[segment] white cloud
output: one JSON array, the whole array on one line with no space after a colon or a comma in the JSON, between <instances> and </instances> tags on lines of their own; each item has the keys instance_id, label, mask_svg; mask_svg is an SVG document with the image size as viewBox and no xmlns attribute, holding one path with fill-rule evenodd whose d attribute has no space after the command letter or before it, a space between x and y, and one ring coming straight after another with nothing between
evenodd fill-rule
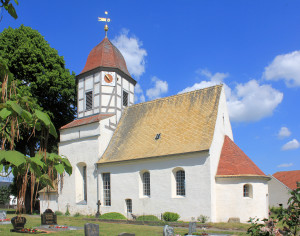
<instances>
[{"instance_id":1,"label":"white cloud","mask_svg":"<svg viewBox=\"0 0 300 236\"><path fill-rule=\"evenodd\" d=\"M140 85L140 84L137 83L135 87L135 103L144 102L145 102L145 98L143 90Z\"/></svg>"},{"instance_id":2,"label":"white cloud","mask_svg":"<svg viewBox=\"0 0 300 236\"><path fill-rule=\"evenodd\" d=\"M192 91L208 87L220 84L222 83L224 79L228 77L230 75L227 73L217 73L213 74L207 70L198 70L197 73L206 77L210 80L208 81L202 81L199 83L195 83L193 86L185 88L185 89L179 92L179 93L183 93Z\"/></svg>"},{"instance_id":3,"label":"white cloud","mask_svg":"<svg viewBox=\"0 0 300 236\"><path fill-rule=\"evenodd\" d=\"M292 139L294 140L288 142L282 146L281 150L287 150L298 149L300 147L300 143L295 139Z\"/></svg>"},{"instance_id":4,"label":"white cloud","mask_svg":"<svg viewBox=\"0 0 300 236\"><path fill-rule=\"evenodd\" d=\"M295 51L290 53L276 56L275 58L270 65L266 67L264 72L263 77L268 80L284 80L287 86L289 87L293 87L300 86L300 51Z\"/></svg>"},{"instance_id":5,"label":"white cloud","mask_svg":"<svg viewBox=\"0 0 300 236\"><path fill-rule=\"evenodd\" d=\"M293 166L293 163L284 163L277 166L278 167L289 167Z\"/></svg>"},{"instance_id":6,"label":"white cloud","mask_svg":"<svg viewBox=\"0 0 300 236\"><path fill-rule=\"evenodd\" d=\"M242 122L246 122L257 121L261 119L266 117L271 116L274 110L281 102L283 98L283 94L269 85L261 85L255 80L251 80L244 84L237 84L233 90L228 86L224 83L225 92L227 100L227 104L231 121ZM201 70L200 74L206 77L207 79L193 85L179 92L180 93L191 91L219 84L230 75L227 73L217 73L213 74L206 70Z\"/></svg>"},{"instance_id":7,"label":"white cloud","mask_svg":"<svg viewBox=\"0 0 300 236\"><path fill-rule=\"evenodd\" d=\"M278 137L281 138L289 137L291 134L291 133L287 127L281 127L281 128L278 133Z\"/></svg>"},{"instance_id":8,"label":"white cloud","mask_svg":"<svg viewBox=\"0 0 300 236\"><path fill-rule=\"evenodd\" d=\"M145 72L145 58L147 55L147 51L143 48L142 47L142 43L137 37L133 36L128 36L129 30L123 29L121 34L113 39L112 41L114 45L118 48L124 57L129 71L132 75L138 78Z\"/></svg>"},{"instance_id":9,"label":"white cloud","mask_svg":"<svg viewBox=\"0 0 300 236\"><path fill-rule=\"evenodd\" d=\"M226 94L227 98L227 103L230 117L232 121L243 122L257 121L272 115L275 109L281 102L283 98L283 94L269 85L261 85L255 80L251 80L244 84L238 84L235 88L230 94Z\"/></svg>"},{"instance_id":10,"label":"white cloud","mask_svg":"<svg viewBox=\"0 0 300 236\"><path fill-rule=\"evenodd\" d=\"M158 78L154 76L152 79L151 79L153 83L155 83L154 87L147 90L146 93L147 96L150 100L160 98L162 94L166 93L168 90L168 83L165 81L163 81Z\"/></svg>"}]
</instances>

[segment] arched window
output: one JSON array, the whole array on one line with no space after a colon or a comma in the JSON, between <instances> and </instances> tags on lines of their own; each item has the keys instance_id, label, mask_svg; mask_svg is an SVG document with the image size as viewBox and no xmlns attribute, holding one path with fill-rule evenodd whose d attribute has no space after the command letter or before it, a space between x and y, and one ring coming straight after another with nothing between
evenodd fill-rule
<instances>
[{"instance_id":1,"label":"arched window","mask_svg":"<svg viewBox=\"0 0 300 236\"><path fill-rule=\"evenodd\" d=\"M178 170L176 173L176 195L183 196L185 196L185 171L181 170Z\"/></svg>"},{"instance_id":2,"label":"arched window","mask_svg":"<svg viewBox=\"0 0 300 236\"><path fill-rule=\"evenodd\" d=\"M248 197L252 198L253 194L252 185L250 184L245 184L243 187L243 197Z\"/></svg>"},{"instance_id":3,"label":"arched window","mask_svg":"<svg viewBox=\"0 0 300 236\"><path fill-rule=\"evenodd\" d=\"M143 195L146 196L150 196L150 173L148 172L144 172L142 176L143 188Z\"/></svg>"}]
</instances>

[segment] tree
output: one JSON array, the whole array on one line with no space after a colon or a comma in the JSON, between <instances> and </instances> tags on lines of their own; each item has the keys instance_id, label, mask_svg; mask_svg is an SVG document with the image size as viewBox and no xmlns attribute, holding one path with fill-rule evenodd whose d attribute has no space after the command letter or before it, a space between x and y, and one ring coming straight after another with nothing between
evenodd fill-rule
<instances>
[{"instance_id":1,"label":"tree","mask_svg":"<svg viewBox=\"0 0 300 236\"><path fill-rule=\"evenodd\" d=\"M69 175L73 172L71 165L67 158L64 158L54 153L48 154L47 151L48 135L57 136L55 128L48 115L40 110L35 100L28 96L16 86L17 82L13 80L13 76L0 58L0 88L1 86L0 95L1 100L0 107L0 141L1 145L0 156L0 170L4 169L8 176L12 172L18 185L18 200L17 204L19 213L24 208L28 183L30 183L30 196L31 214L33 209L32 208L39 184L49 185L53 187L54 181L59 173L62 177L65 170ZM37 133L40 138L39 145L39 151L35 153L35 157L29 157L15 150L15 142L22 138L20 131L22 129L24 133L29 134L29 137L34 137Z\"/></svg>"},{"instance_id":2,"label":"tree","mask_svg":"<svg viewBox=\"0 0 300 236\"><path fill-rule=\"evenodd\" d=\"M58 53L55 49L51 48L49 44L39 32L23 25L17 29L7 28L0 35L0 57L2 57L7 65L10 72L14 75L18 88L24 93L30 94L32 98L36 99L37 103L50 117L57 131L61 127L74 119L76 111L75 101L76 97L74 73L71 75L68 69L65 68L65 63L63 57L58 55ZM38 148L38 138L34 138L27 142L29 137L27 133L22 133L23 139L18 141L15 149L27 155L34 156ZM57 146L58 140L53 137L49 137L48 151L55 151Z\"/></svg>"},{"instance_id":3,"label":"tree","mask_svg":"<svg viewBox=\"0 0 300 236\"><path fill-rule=\"evenodd\" d=\"M6 205L5 204L9 203L10 200L11 190L9 186L2 186L4 187L0 187L0 204Z\"/></svg>"}]
</instances>

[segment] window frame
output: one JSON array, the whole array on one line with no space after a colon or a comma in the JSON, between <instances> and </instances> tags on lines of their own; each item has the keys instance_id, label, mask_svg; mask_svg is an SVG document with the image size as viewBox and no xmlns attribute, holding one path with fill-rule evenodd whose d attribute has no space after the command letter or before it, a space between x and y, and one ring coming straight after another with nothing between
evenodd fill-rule
<instances>
[{"instance_id":1,"label":"window frame","mask_svg":"<svg viewBox=\"0 0 300 236\"><path fill-rule=\"evenodd\" d=\"M92 90L90 91L86 91L85 94L85 111L89 111L93 109L93 92Z\"/></svg>"},{"instance_id":2,"label":"window frame","mask_svg":"<svg viewBox=\"0 0 300 236\"><path fill-rule=\"evenodd\" d=\"M123 89L122 94L122 103L123 107L128 107L129 105L129 92L128 92ZM125 95L126 99L124 97ZM126 100L126 105L125 103Z\"/></svg>"},{"instance_id":3,"label":"window frame","mask_svg":"<svg viewBox=\"0 0 300 236\"><path fill-rule=\"evenodd\" d=\"M133 212L132 209L132 199L125 199L126 207L126 208L127 213L132 213Z\"/></svg>"},{"instance_id":4,"label":"window frame","mask_svg":"<svg viewBox=\"0 0 300 236\"><path fill-rule=\"evenodd\" d=\"M243 187L243 197L246 198L253 198L253 186L250 184L244 184Z\"/></svg>"},{"instance_id":5,"label":"window frame","mask_svg":"<svg viewBox=\"0 0 300 236\"><path fill-rule=\"evenodd\" d=\"M143 196L145 196L150 197L151 195L151 184L150 173L147 171L146 171L142 174L142 178L143 192Z\"/></svg>"},{"instance_id":6,"label":"window frame","mask_svg":"<svg viewBox=\"0 0 300 236\"><path fill-rule=\"evenodd\" d=\"M185 171L181 169L180 169L175 172L175 176L176 192L176 196L180 196L185 197L186 195L186 186L185 175Z\"/></svg>"},{"instance_id":7,"label":"window frame","mask_svg":"<svg viewBox=\"0 0 300 236\"><path fill-rule=\"evenodd\" d=\"M103 205L106 206L111 206L111 182L110 173L102 173L102 177L103 191Z\"/></svg>"}]
</instances>

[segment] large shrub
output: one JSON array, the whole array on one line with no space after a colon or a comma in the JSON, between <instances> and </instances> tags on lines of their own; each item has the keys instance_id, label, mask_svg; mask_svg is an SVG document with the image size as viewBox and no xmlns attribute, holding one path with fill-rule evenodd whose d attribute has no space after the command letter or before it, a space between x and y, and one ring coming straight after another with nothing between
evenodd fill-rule
<instances>
[{"instance_id":1,"label":"large shrub","mask_svg":"<svg viewBox=\"0 0 300 236\"><path fill-rule=\"evenodd\" d=\"M126 219L126 217L120 213L116 212L112 212L110 213L106 213L100 216L100 219L108 219L121 220Z\"/></svg>"},{"instance_id":2,"label":"large shrub","mask_svg":"<svg viewBox=\"0 0 300 236\"><path fill-rule=\"evenodd\" d=\"M180 217L180 215L176 213L170 212L166 212L164 213L163 214L163 218L164 220L169 222L172 221L177 221Z\"/></svg>"},{"instance_id":3,"label":"large shrub","mask_svg":"<svg viewBox=\"0 0 300 236\"><path fill-rule=\"evenodd\" d=\"M159 218L153 215L144 215L137 217L137 219L135 220L140 221L161 221L158 219Z\"/></svg>"}]
</instances>

